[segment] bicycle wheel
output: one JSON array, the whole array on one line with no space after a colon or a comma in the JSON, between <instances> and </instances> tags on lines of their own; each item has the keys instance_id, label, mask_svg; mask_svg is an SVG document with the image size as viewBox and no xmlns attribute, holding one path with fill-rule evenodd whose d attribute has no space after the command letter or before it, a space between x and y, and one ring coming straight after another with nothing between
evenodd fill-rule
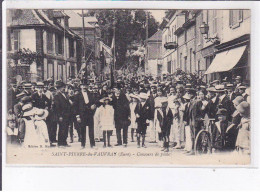
<instances>
[{"instance_id":1,"label":"bicycle wheel","mask_svg":"<svg viewBox=\"0 0 260 194\"><path fill-rule=\"evenodd\" d=\"M212 149L210 136L209 132L205 130L201 130L196 137L195 142L195 153L196 155L201 154L207 154L211 153Z\"/></svg>"}]
</instances>

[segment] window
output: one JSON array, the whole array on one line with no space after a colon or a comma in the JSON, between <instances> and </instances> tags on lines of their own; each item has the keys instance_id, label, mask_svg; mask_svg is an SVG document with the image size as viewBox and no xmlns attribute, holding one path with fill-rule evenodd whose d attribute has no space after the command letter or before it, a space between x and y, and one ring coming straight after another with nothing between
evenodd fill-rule
<instances>
[{"instance_id":1,"label":"window","mask_svg":"<svg viewBox=\"0 0 260 194\"><path fill-rule=\"evenodd\" d=\"M47 32L47 52L49 53L53 53L53 34L49 32Z\"/></svg>"},{"instance_id":2,"label":"window","mask_svg":"<svg viewBox=\"0 0 260 194\"><path fill-rule=\"evenodd\" d=\"M168 61L167 66L167 71L170 73L172 73L171 68L171 61Z\"/></svg>"},{"instance_id":3,"label":"window","mask_svg":"<svg viewBox=\"0 0 260 194\"><path fill-rule=\"evenodd\" d=\"M174 26L172 29L172 41L174 42L176 38L176 36L174 34Z\"/></svg>"},{"instance_id":4,"label":"window","mask_svg":"<svg viewBox=\"0 0 260 194\"><path fill-rule=\"evenodd\" d=\"M187 56L185 56L184 59L184 71L187 72Z\"/></svg>"},{"instance_id":5,"label":"window","mask_svg":"<svg viewBox=\"0 0 260 194\"><path fill-rule=\"evenodd\" d=\"M14 41L14 51L18 51L20 48L20 34L19 30L15 30L13 31Z\"/></svg>"},{"instance_id":6,"label":"window","mask_svg":"<svg viewBox=\"0 0 260 194\"><path fill-rule=\"evenodd\" d=\"M74 57L74 43L73 39L70 39L69 44L69 57Z\"/></svg>"},{"instance_id":7,"label":"window","mask_svg":"<svg viewBox=\"0 0 260 194\"><path fill-rule=\"evenodd\" d=\"M168 33L168 39L170 43L171 40L171 33L169 28Z\"/></svg>"},{"instance_id":8,"label":"window","mask_svg":"<svg viewBox=\"0 0 260 194\"><path fill-rule=\"evenodd\" d=\"M192 72L192 53L193 55L192 49L190 49L190 72Z\"/></svg>"},{"instance_id":9,"label":"window","mask_svg":"<svg viewBox=\"0 0 260 194\"><path fill-rule=\"evenodd\" d=\"M63 53L63 36L61 35L56 34L55 44L56 48L56 54L58 54L62 55Z\"/></svg>"},{"instance_id":10,"label":"window","mask_svg":"<svg viewBox=\"0 0 260 194\"><path fill-rule=\"evenodd\" d=\"M71 67L70 76L75 77L75 64L72 64Z\"/></svg>"},{"instance_id":11,"label":"window","mask_svg":"<svg viewBox=\"0 0 260 194\"><path fill-rule=\"evenodd\" d=\"M185 31L184 34L184 41L187 42L187 31Z\"/></svg>"},{"instance_id":12,"label":"window","mask_svg":"<svg viewBox=\"0 0 260 194\"><path fill-rule=\"evenodd\" d=\"M182 53L180 53L180 67L178 68L182 69Z\"/></svg>"},{"instance_id":13,"label":"window","mask_svg":"<svg viewBox=\"0 0 260 194\"><path fill-rule=\"evenodd\" d=\"M217 33L217 22L218 24L217 20L218 20L217 14L217 10L213 10L213 29L212 27L213 31L213 34Z\"/></svg>"},{"instance_id":14,"label":"window","mask_svg":"<svg viewBox=\"0 0 260 194\"><path fill-rule=\"evenodd\" d=\"M243 10L230 10L229 13L229 24L231 28L235 28L240 26L240 24L243 20Z\"/></svg>"},{"instance_id":15,"label":"window","mask_svg":"<svg viewBox=\"0 0 260 194\"><path fill-rule=\"evenodd\" d=\"M54 77L54 70L53 72L54 68L53 61L52 60L48 60L47 73L47 77L50 78Z\"/></svg>"}]
</instances>

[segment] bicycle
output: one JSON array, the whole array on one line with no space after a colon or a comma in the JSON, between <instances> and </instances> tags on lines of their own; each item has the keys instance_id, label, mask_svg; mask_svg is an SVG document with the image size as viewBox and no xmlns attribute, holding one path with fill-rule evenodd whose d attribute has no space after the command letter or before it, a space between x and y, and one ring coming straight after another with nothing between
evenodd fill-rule
<instances>
[{"instance_id":1,"label":"bicycle","mask_svg":"<svg viewBox=\"0 0 260 194\"><path fill-rule=\"evenodd\" d=\"M209 118L208 117L204 119L201 119L201 121L204 121L204 126L198 133L195 139L195 143L194 147L195 153L196 155L203 154L211 154L212 152L212 129L214 125L215 121L215 119Z\"/></svg>"}]
</instances>

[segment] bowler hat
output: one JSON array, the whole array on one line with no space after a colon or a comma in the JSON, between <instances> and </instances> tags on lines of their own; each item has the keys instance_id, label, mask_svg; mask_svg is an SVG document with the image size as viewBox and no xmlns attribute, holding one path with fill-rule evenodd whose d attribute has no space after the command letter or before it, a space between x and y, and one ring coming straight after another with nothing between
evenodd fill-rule
<instances>
[{"instance_id":1,"label":"bowler hat","mask_svg":"<svg viewBox=\"0 0 260 194\"><path fill-rule=\"evenodd\" d=\"M55 86L56 88L60 88L65 87L65 84L61 81L56 81Z\"/></svg>"},{"instance_id":2,"label":"bowler hat","mask_svg":"<svg viewBox=\"0 0 260 194\"><path fill-rule=\"evenodd\" d=\"M44 83L42 82L37 82L36 85L37 88L43 88L44 87Z\"/></svg>"},{"instance_id":3,"label":"bowler hat","mask_svg":"<svg viewBox=\"0 0 260 194\"><path fill-rule=\"evenodd\" d=\"M29 96L24 96L21 100L22 103L25 104L32 102L32 98Z\"/></svg>"}]
</instances>

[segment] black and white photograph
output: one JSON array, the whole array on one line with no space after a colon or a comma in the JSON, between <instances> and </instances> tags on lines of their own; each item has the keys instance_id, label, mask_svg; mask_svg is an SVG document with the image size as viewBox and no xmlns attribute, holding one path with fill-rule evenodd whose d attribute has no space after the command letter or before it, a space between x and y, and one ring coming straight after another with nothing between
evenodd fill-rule
<instances>
[{"instance_id":1,"label":"black and white photograph","mask_svg":"<svg viewBox=\"0 0 260 194\"><path fill-rule=\"evenodd\" d=\"M6 65L6 103L6 121L5 136L7 165L91 165L134 166L143 165L166 166L250 166L252 153L250 111L251 81L250 67L251 59L250 51L251 17L251 9L176 9L169 7L169 9L17 9L6 9Z\"/></svg>"}]
</instances>

